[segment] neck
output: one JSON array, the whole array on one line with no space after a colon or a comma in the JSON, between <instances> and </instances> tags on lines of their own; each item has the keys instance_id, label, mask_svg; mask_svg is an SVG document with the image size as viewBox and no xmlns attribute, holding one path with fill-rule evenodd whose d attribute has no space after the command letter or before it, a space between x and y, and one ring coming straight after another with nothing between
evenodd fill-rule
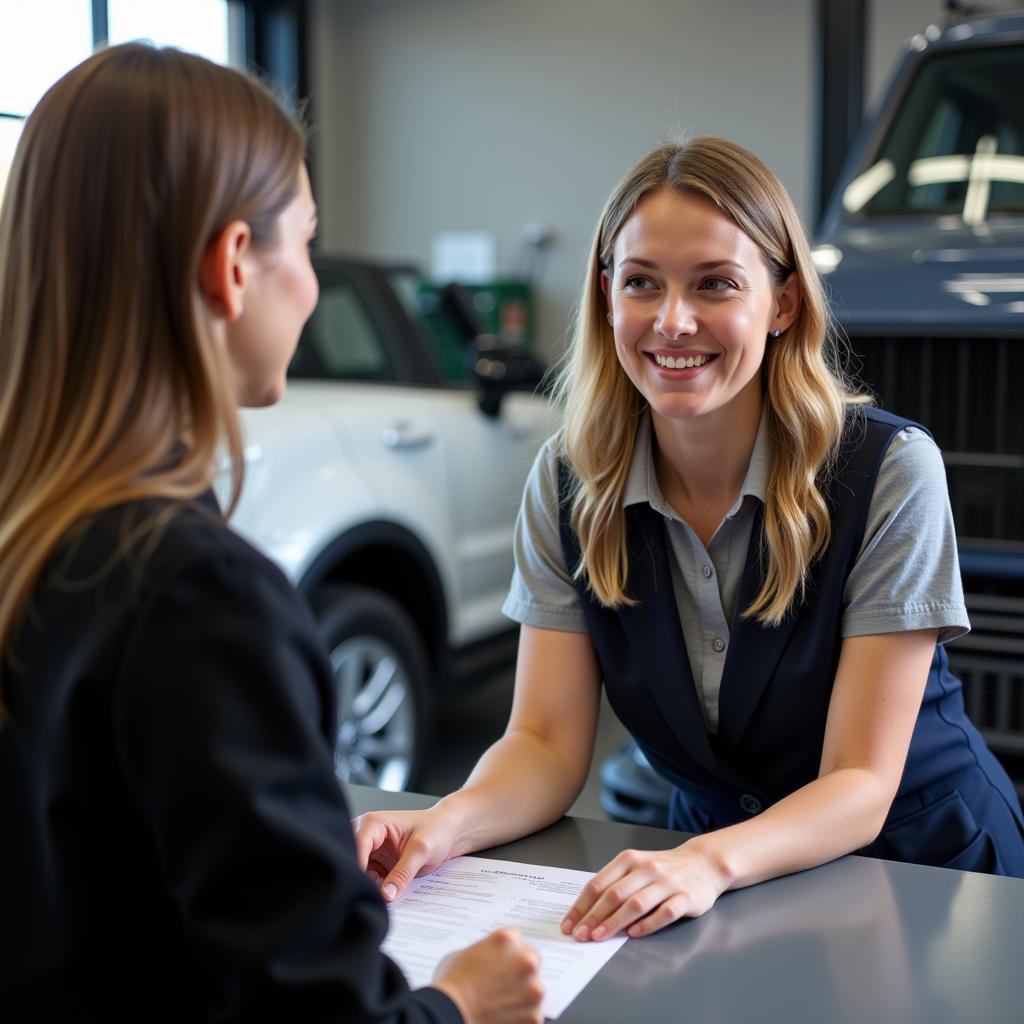
<instances>
[{"instance_id":1,"label":"neck","mask_svg":"<svg viewBox=\"0 0 1024 1024\"><path fill-rule=\"evenodd\" d=\"M652 411L652 423L656 440L655 463L659 485L665 498L683 515L697 507L724 512L732 505L741 490L757 435L762 409L760 390L751 400L737 401L737 407L686 420L669 420Z\"/></svg>"}]
</instances>

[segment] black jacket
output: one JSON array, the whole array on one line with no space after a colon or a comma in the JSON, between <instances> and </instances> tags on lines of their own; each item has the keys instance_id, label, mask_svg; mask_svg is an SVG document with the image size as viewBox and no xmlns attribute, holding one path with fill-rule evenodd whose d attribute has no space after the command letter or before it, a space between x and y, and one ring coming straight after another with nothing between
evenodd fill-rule
<instances>
[{"instance_id":1,"label":"black jacket","mask_svg":"<svg viewBox=\"0 0 1024 1024\"><path fill-rule=\"evenodd\" d=\"M329 667L310 614L281 572L221 523L212 497L189 506L153 501L108 510L81 529L51 559L1 673L9 720L0 727L0 1021L31 1020L236 1021L453 1022L462 1019L449 999L433 988L410 992L398 969L378 950L386 929L386 905L356 863L347 805L334 776L331 741L335 715Z\"/></svg>"}]
</instances>

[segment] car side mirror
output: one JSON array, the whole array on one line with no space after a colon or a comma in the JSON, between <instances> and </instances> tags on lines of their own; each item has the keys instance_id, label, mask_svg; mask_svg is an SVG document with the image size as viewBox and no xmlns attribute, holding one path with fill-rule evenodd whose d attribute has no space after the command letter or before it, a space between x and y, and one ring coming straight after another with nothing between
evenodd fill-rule
<instances>
[{"instance_id":1,"label":"car side mirror","mask_svg":"<svg viewBox=\"0 0 1024 1024\"><path fill-rule=\"evenodd\" d=\"M470 348L471 369L478 391L478 400L481 411L489 417L497 417L500 413L501 402L507 392L515 390L533 391L542 383L546 372L546 366L542 361L520 347L504 345L492 335L476 336Z\"/></svg>"}]
</instances>

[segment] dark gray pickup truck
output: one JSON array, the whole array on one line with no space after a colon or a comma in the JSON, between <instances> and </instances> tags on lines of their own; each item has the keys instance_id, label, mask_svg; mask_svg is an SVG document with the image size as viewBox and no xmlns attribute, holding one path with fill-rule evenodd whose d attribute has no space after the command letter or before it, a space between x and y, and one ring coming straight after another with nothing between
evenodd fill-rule
<instances>
[{"instance_id":1,"label":"dark gray pickup truck","mask_svg":"<svg viewBox=\"0 0 1024 1024\"><path fill-rule=\"evenodd\" d=\"M1024 793L1024 12L949 20L911 38L879 110L863 130L848 159L818 233L815 258L828 286L835 314L850 343L852 367L885 407L920 421L932 431L944 454L973 633L949 646L950 661L962 679L968 711Z\"/></svg>"}]
</instances>

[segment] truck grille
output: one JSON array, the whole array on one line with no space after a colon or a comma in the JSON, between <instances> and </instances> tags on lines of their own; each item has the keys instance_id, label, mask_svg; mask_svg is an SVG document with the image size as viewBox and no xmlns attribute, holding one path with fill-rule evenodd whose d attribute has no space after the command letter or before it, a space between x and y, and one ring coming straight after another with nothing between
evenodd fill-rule
<instances>
[{"instance_id":1,"label":"truck grille","mask_svg":"<svg viewBox=\"0 0 1024 1024\"><path fill-rule=\"evenodd\" d=\"M877 397L881 407L920 422L930 430L943 451L954 518L962 546L978 540L989 546L994 540L1013 550L1024 550L1024 339L997 337L896 337L854 336L849 339L853 357L850 368Z\"/></svg>"},{"instance_id":2,"label":"truck grille","mask_svg":"<svg viewBox=\"0 0 1024 1024\"><path fill-rule=\"evenodd\" d=\"M952 508L961 548L979 548L1018 555L1024 548L1024 339L997 337L851 337L851 369L874 394L883 408L928 426L943 452ZM964 590L973 632L949 645L950 668L962 679L966 710L1024 797L1024 580L1017 569L989 576L965 571Z\"/></svg>"},{"instance_id":3,"label":"truck grille","mask_svg":"<svg viewBox=\"0 0 1024 1024\"><path fill-rule=\"evenodd\" d=\"M1024 798L1024 598L993 592L1006 587L993 582L965 577L966 600L973 631L948 646L950 667L962 681L965 705L968 715L984 736L990 748L999 758L1014 781L1019 794Z\"/></svg>"}]
</instances>

